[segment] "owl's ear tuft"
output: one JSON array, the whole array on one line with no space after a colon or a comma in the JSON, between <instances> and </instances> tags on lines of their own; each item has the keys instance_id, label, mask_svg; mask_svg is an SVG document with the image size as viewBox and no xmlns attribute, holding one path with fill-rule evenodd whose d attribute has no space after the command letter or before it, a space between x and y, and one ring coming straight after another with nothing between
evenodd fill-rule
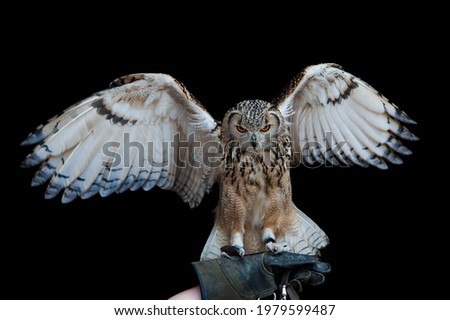
<instances>
[{"instance_id":1,"label":"owl's ear tuft","mask_svg":"<svg viewBox=\"0 0 450 320\"><path fill-rule=\"evenodd\" d=\"M117 87L134 82L140 80L142 80L145 76L145 74L141 73L139 74L133 74L120 77L116 79L109 84L109 88L113 88Z\"/></svg>"}]
</instances>

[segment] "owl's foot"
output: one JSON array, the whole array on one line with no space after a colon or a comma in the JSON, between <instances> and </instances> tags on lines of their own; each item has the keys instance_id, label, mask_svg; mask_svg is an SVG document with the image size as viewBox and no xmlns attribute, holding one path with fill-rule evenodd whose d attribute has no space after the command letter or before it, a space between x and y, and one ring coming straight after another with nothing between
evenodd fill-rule
<instances>
[{"instance_id":1,"label":"owl's foot","mask_svg":"<svg viewBox=\"0 0 450 320\"><path fill-rule=\"evenodd\" d=\"M221 248L221 255L228 258L231 258L231 256L238 256L242 257L245 255L245 251L243 247L238 246L234 245L235 246L228 245Z\"/></svg>"},{"instance_id":2,"label":"owl's foot","mask_svg":"<svg viewBox=\"0 0 450 320\"><path fill-rule=\"evenodd\" d=\"M278 253L284 251L284 247L275 242L269 242L266 244L266 248L270 251L274 253Z\"/></svg>"},{"instance_id":3,"label":"owl's foot","mask_svg":"<svg viewBox=\"0 0 450 320\"><path fill-rule=\"evenodd\" d=\"M262 240L265 245L267 250L272 252L276 254L277 253L284 251L286 251L286 246L281 244L277 242L274 232L272 228L266 227L263 231L263 236Z\"/></svg>"},{"instance_id":4,"label":"owl's foot","mask_svg":"<svg viewBox=\"0 0 450 320\"><path fill-rule=\"evenodd\" d=\"M274 253L278 253L282 251L281 248L281 246L277 243L276 242L275 237L273 234L272 229L266 228L264 232L263 242L266 246L267 250L268 250Z\"/></svg>"}]
</instances>

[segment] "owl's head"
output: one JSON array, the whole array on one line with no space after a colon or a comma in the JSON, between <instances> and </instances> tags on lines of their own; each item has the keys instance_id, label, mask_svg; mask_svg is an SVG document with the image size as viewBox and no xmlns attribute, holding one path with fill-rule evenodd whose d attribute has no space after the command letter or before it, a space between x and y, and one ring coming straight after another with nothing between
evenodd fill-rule
<instances>
[{"instance_id":1,"label":"owl's head","mask_svg":"<svg viewBox=\"0 0 450 320\"><path fill-rule=\"evenodd\" d=\"M222 136L223 142L227 143L232 141L240 143L241 147L251 147L255 149L266 149L272 146L279 141L280 134L284 136L285 124L284 119L280 111L269 103L261 100L247 100L237 104L227 112L222 123Z\"/></svg>"}]
</instances>

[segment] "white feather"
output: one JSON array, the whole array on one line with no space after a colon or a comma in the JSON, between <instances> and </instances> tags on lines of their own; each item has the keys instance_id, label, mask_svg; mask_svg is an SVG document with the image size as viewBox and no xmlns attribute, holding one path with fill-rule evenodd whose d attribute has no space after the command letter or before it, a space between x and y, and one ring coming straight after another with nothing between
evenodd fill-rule
<instances>
[{"instance_id":1,"label":"white feather","mask_svg":"<svg viewBox=\"0 0 450 320\"><path fill-rule=\"evenodd\" d=\"M101 165L105 159L101 153L95 153L95 156L90 162L86 168L80 175L77 179L73 181L69 187L65 189L62 200L63 203L67 203L72 201L83 194L88 190L98 177L98 174L101 169Z\"/></svg>"},{"instance_id":2,"label":"white feather","mask_svg":"<svg viewBox=\"0 0 450 320\"><path fill-rule=\"evenodd\" d=\"M159 176L160 169L157 163L154 166L155 160L155 150L161 143L160 138L156 138L151 144L144 144L144 153L138 176L134 184L130 188L130 190L134 191L142 187L146 191L151 190L154 186ZM158 137L157 129L151 127L150 131L152 136ZM156 172L158 172L158 177L155 177Z\"/></svg>"},{"instance_id":3,"label":"white feather","mask_svg":"<svg viewBox=\"0 0 450 320\"><path fill-rule=\"evenodd\" d=\"M360 134L363 137L359 140L371 150L374 151L374 146L378 144L383 143L390 135L388 131L383 131L376 128L371 125L370 119L368 120L363 118L355 111L356 107L352 105L352 101L350 100L348 105L345 109L346 114L347 114L353 123L357 125L360 130Z\"/></svg>"},{"instance_id":4,"label":"white feather","mask_svg":"<svg viewBox=\"0 0 450 320\"><path fill-rule=\"evenodd\" d=\"M328 110L332 117L328 118L330 122L334 124L336 127L332 129L333 134L336 138L341 144L340 151L341 149L344 153L339 155L348 159L352 162L356 164L364 166L364 162L362 162L356 157L354 152L352 152L352 139L354 139L354 135L350 131L348 127L345 123L345 119L347 119L342 109L330 108Z\"/></svg>"},{"instance_id":5,"label":"white feather","mask_svg":"<svg viewBox=\"0 0 450 320\"><path fill-rule=\"evenodd\" d=\"M200 258L200 260L205 260L216 259L221 257L221 248L226 241L224 242L223 240L224 236L221 236L222 232L218 230L218 225L219 224L215 223L211 232L202 251Z\"/></svg>"},{"instance_id":6,"label":"white feather","mask_svg":"<svg viewBox=\"0 0 450 320\"><path fill-rule=\"evenodd\" d=\"M358 103L366 109L377 114L384 114L386 111L383 102L388 103L387 100L383 99L374 89L370 87L366 84L358 79L355 81L358 83L359 87L355 89L351 92L351 97Z\"/></svg>"},{"instance_id":7,"label":"white feather","mask_svg":"<svg viewBox=\"0 0 450 320\"><path fill-rule=\"evenodd\" d=\"M162 167L161 174L159 180L157 184L160 188L165 189L170 189L173 185L173 178L170 173L174 171L172 169L174 166L174 162L173 157L174 155L172 151L172 146L165 141L162 147L161 153L162 159L161 157ZM173 124L169 119L164 119L167 120L160 124L160 129L163 133L164 137L174 137L175 133L175 130L173 130ZM175 139L172 138L168 141L172 141Z\"/></svg>"},{"instance_id":8,"label":"white feather","mask_svg":"<svg viewBox=\"0 0 450 320\"><path fill-rule=\"evenodd\" d=\"M315 158L317 162L322 163L324 163L324 159L323 155L325 154L326 148L326 142L325 133L323 129L322 128L321 123L319 117L319 112L314 112L317 110L312 110L312 123L311 125L313 129L315 137L314 145L312 150Z\"/></svg>"},{"instance_id":9,"label":"white feather","mask_svg":"<svg viewBox=\"0 0 450 320\"><path fill-rule=\"evenodd\" d=\"M373 153L372 148L375 144L370 138L360 127L361 124L360 121L355 115L349 108L345 108L344 110L349 120L347 124L349 128L354 135L356 139L359 143L357 143L353 146L355 150L363 160L382 169L386 169L386 165Z\"/></svg>"},{"instance_id":10,"label":"white feather","mask_svg":"<svg viewBox=\"0 0 450 320\"><path fill-rule=\"evenodd\" d=\"M108 196L118 190L124 181L129 171L129 167L125 166L124 160L125 152L125 148L130 148L123 143L125 133L130 137L130 129L126 127L122 127L123 129L122 131L116 130L116 136L111 137L112 141L119 142L119 147L114 151L117 156L112 159L113 163L105 169L105 172L102 180L101 187L99 192L102 197ZM131 149L137 152L136 147Z\"/></svg>"},{"instance_id":11,"label":"white feather","mask_svg":"<svg viewBox=\"0 0 450 320\"><path fill-rule=\"evenodd\" d=\"M133 185L137 178L139 174L140 169L140 165L139 163L142 156L144 155L139 152L141 151L134 147L130 149L129 169L128 173L123 183L118 191L119 193L123 192L127 190ZM133 137L137 136L135 132L132 136Z\"/></svg>"},{"instance_id":12,"label":"white feather","mask_svg":"<svg viewBox=\"0 0 450 320\"><path fill-rule=\"evenodd\" d=\"M301 222L301 233L305 235L304 238L308 239L308 245L314 248L320 249L326 246L329 242L328 237L323 230L304 213L300 209L296 208L299 217Z\"/></svg>"},{"instance_id":13,"label":"white feather","mask_svg":"<svg viewBox=\"0 0 450 320\"><path fill-rule=\"evenodd\" d=\"M65 153L65 154L52 157L50 157L48 161L43 163L42 163L40 168L35 174L32 180L31 185L34 186L38 186L43 184L50 180L50 179L57 170L59 168L63 165L63 158L64 156L68 157L68 155L72 152L72 148Z\"/></svg>"},{"instance_id":14,"label":"white feather","mask_svg":"<svg viewBox=\"0 0 450 320\"><path fill-rule=\"evenodd\" d=\"M315 159L313 153L312 147L316 145L315 141L317 140L315 136L314 130L313 119L313 112L310 108L307 113L305 115L306 118L305 127L306 130L304 130L307 141L301 147L303 151L308 151L308 157L304 158L311 164L314 163Z\"/></svg>"},{"instance_id":15,"label":"white feather","mask_svg":"<svg viewBox=\"0 0 450 320\"><path fill-rule=\"evenodd\" d=\"M349 147L344 138L339 127L340 122L340 118L336 117L333 117L332 112L335 109L329 108L325 108L323 118L327 123L328 130L330 131L332 136L335 139L332 141L328 141L329 144L336 158L343 162L347 164L347 157L342 155L341 152L349 153ZM326 135L329 136L331 135Z\"/></svg>"},{"instance_id":16,"label":"white feather","mask_svg":"<svg viewBox=\"0 0 450 320\"><path fill-rule=\"evenodd\" d=\"M91 121L97 125L96 129L91 129L79 143L70 155L66 160L64 166L58 170L58 174L69 177L70 178L64 180L55 178L54 183L58 183L63 184L65 188L74 182L77 177L80 177L99 152L103 153L104 141L108 141L108 138L111 138L111 132L110 125L102 120L101 116L92 114L91 116L98 118ZM92 177L82 177L85 179L92 180ZM90 126L94 128L94 125Z\"/></svg>"},{"instance_id":17,"label":"white feather","mask_svg":"<svg viewBox=\"0 0 450 320\"><path fill-rule=\"evenodd\" d=\"M349 96L349 104L352 104L352 110L358 114L365 121L372 126L378 129L382 132L385 132L389 136L389 122L392 118L387 114L380 115L373 112L365 108L361 105L355 100Z\"/></svg>"},{"instance_id":18,"label":"white feather","mask_svg":"<svg viewBox=\"0 0 450 320\"><path fill-rule=\"evenodd\" d=\"M95 195L99 192L101 185L101 181L103 177L104 169L103 167L100 172L98 174L95 180L87 190L80 195L81 199L87 199Z\"/></svg>"}]
</instances>

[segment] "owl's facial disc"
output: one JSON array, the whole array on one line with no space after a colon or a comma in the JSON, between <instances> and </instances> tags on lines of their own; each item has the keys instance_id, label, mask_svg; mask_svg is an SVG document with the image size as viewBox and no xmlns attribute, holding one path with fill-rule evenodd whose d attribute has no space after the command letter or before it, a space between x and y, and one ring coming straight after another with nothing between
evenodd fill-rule
<instances>
[{"instance_id":1,"label":"owl's facial disc","mask_svg":"<svg viewBox=\"0 0 450 320\"><path fill-rule=\"evenodd\" d=\"M230 139L233 143L237 143L244 154L249 152L258 153L268 151L277 144L277 140L280 127L280 119L276 111L273 110L270 103L259 100L250 100L239 103L234 109L230 110L228 118L228 128Z\"/></svg>"}]
</instances>

